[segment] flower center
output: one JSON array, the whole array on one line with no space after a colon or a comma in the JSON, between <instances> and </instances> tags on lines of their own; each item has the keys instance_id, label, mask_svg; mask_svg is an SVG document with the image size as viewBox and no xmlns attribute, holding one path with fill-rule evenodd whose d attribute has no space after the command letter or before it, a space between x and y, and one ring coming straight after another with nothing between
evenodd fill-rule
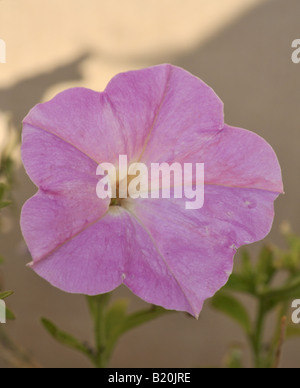
<instances>
[{"instance_id":1,"label":"flower center","mask_svg":"<svg viewBox=\"0 0 300 388\"><path fill-rule=\"evenodd\" d=\"M124 203L125 200L130 197L129 194L128 188L130 183L135 177L136 176L128 175L127 176L127 180L125 179L120 182L118 178L116 184L116 197L111 198L110 205L111 206L117 206L122 207ZM126 186L126 182L127 184L127 198L124 198L124 196L120 197L120 187L122 184L122 187Z\"/></svg>"}]
</instances>

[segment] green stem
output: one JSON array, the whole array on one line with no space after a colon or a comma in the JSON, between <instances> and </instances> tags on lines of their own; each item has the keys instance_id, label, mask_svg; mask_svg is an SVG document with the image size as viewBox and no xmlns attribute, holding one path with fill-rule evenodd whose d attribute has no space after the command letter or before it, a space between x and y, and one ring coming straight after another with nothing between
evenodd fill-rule
<instances>
[{"instance_id":1,"label":"green stem","mask_svg":"<svg viewBox=\"0 0 300 388\"><path fill-rule=\"evenodd\" d=\"M106 334L105 315L104 306L99 305L98 311L96 315L95 322L95 335L97 354L97 359L96 366L99 368L105 368L106 366L105 354L106 346Z\"/></svg>"},{"instance_id":2,"label":"green stem","mask_svg":"<svg viewBox=\"0 0 300 388\"><path fill-rule=\"evenodd\" d=\"M260 298L259 303L257 318L255 328L255 330L252 336L251 340L254 353L254 359L255 367L258 368L262 368L263 364L262 363L263 337L263 333L265 317L265 312L264 301Z\"/></svg>"},{"instance_id":3,"label":"green stem","mask_svg":"<svg viewBox=\"0 0 300 388\"><path fill-rule=\"evenodd\" d=\"M139 326L171 312L157 306L153 306L147 309L127 315L127 302L122 301L118 301L108 306L110 300L111 294L102 295L91 297L87 297L89 307L94 324L95 348L92 352L92 361L97 368L106 368L117 342L123 334Z\"/></svg>"},{"instance_id":4,"label":"green stem","mask_svg":"<svg viewBox=\"0 0 300 388\"><path fill-rule=\"evenodd\" d=\"M270 364L274 365L276 360L276 350L278 347L280 343L280 339L282 330L282 318L286 316L287 316L289 308L289 304L285 302L279 306L277 317L277 322L276 327L274 333L273 339L271 343L269 354Z\"/></svg>"},{"instance_id":5,"label":"green stem","mask_svg":"<svg viewBox=\"0 0 300 388\"><path fill-rule=\"evenodd\" d=\"M107 359L106 354L107 341L106 328L106 309L110 299L111 294L105 294L98 296L92 297L88 297L88 302L93 319L94 323L94 327L95 345L96 349L94 359L94 363L97 368L105 368L109 360Z\"/></svg>"}]
</instances>

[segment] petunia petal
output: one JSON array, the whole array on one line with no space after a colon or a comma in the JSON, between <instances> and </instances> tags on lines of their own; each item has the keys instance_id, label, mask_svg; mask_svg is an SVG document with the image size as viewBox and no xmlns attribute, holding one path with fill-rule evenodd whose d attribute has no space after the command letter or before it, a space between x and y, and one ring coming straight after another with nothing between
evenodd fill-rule
<instances>
[{"instance_id":1,"label":"petunia petal","mask_svg":"<svg viewBox=\"0 0 300 388\"><path fill-rule=\"evenodd\" d=\"M28 173L32 180L40 188L39 193L25 204L22 211L21 224L24 237L35 261L47 254L65 241L71 238L88 225L100 217L108 210L109 200L100 201L96 194L97 179L96 174L97 164L81 152L55 135L25 123L23 132L22 157Z\"/></svg>"},{"instance_id":2,"label":"petunia petal","mask_svg":"<svg viewBox=\"0 0 300 388\"><path fill-rule=\"evenodd\" d=\"M32 268L41 276L55 286L65 291L73 293L80 293L88 295L94 295L109 292L121 284L124 264L126 257L128 234L121 215L117 217L107 215L97 220L72 238L65 242L40 260L32 264Z\"/></svg>"},{"instance_id":3,"label":"petunia petal","mask_svg":"<svg viewBox=\"0 0 300 388\"><path fill-rule=\"evenodd\" d=\"M259 189L281 193L283 192L283 187L281 169L276 154L270 145L262 138L254 133L244 129L226 126L214 136L207 140L203 146L195 140L195 147L187 149L181 146L182 153L177 159L159 160L167 163L179 162L183 165L185 163L205 163L205 183L208 184L229 187L234 187ZM152 159L155 160L155 154Z\"/></svg>"},{"instance_id":4,"label":"petunia petal","mask_svg":"<svg viewBox=\"0 0 300 388\"><path fill-rule=\"evenodd\" d=\"M262 138L256 134L246 130L225 125L224 129L213 139L206 144L205 148L201 149L198 155L194 155L191 159L205 160L205 182L208 184L214 184L232 187L248 188L265 190L279 193L283 193L283 187L281 169L276 154L270 145Z\"/></svg>"},{"instance_id":5,"label":"petunia petal","mask_svg":"<svg viewBox=\"0 0 300 388\"><path fill-rule=\"evenodd\" d=\"M126 285L148 302L161 305L169 309L183 310L193 313L188 301L166 263L162 260L152 240L149 235L134 217L121 207L109 211L106 215L42 259L32 264L32 268L41 276L57 287L68 292L95 295L111 291L122 283Z\"/></svg>"},{"instance_id":6,"label":"petunia petal","mask_svg":"<svg viewBox=\"0 0 300 388\"><path fill-rule=\"evenodd\" d=\"M98 199L87 206L89 192L82 187L82 191L74 193L71 198L60 195L51 195L42 191L26 202L22 209L21 220L21 226L24 238L28 246L34 261L36 262L41 260L49 255L49 253L61 246L74 237L83 230L84 230L104 215L106 210L102 201Z\"/></svg>"},{"instance_id":7,"label":"petunia petal","mask_svg":"<svg viewBox=\"0 0 300 388\"><path fill-rule=\"evenodd\" d=\"M82 88L75 88L64 91L50 101L36 106L31 110L24 120L23 123L50 133L59 138L65 143L70 145L93 160L97 165L103 162L114 162L118 158L117 152L126 154L126 145L120 131L120 124L114 113L108 98L105 94Z\"/></svg>"},{"instance_id":8,"label":"petunia petal","mask_svg":"<svg viewBox=\"0 0 300 388\"><path fill-rule=\"evenodd\" d=\"M204 301L225 284L232 270L234 253L238 247L264 238L270 230L274 215L273 202L283 190L280 167L274 151L262 138L248 131L224 125L222 102L206 84L186 71L170 65L162 65L147 69L120 74L111 81L103 93L77 88L63 92L48 103L37 105L24 120L22 155L25 167L32 180L39 188L39 193L24 205L21 220L22 231L33 258L32 268L53 285L69 292L93 295L110 291L122 283L146 301L170 309L186 311L198 317ZM205 163L205 202L202 210L185 210L185 200L129 200L124 202L124 208L109 207L109 200L101 201L96 196L97 177L96 172L97 165L103 162L117 163L119 155L127 155L130 162L141 161L148 164L156 162Z\"/></svg>"},{"instance_id":9,"label":"petunia petal","mask_svg":"<svg viewBox=\"0 0 300 388\"><path fill-rule=\"evenodd\" d=\"M120 154L128 156L129 160L139 160L147 152L148 147L156 149L158 145L168 153L174 154L174 147L182 142L181 136L183 129L188 129L189 137L185 137L186 148L194 144L194 137L202 133L204 138L212 136L212 132L220 130L223 126L223 105L212 89L199 79L182 69L169 65L161 65L150 68L120 74L113 78L103 93L99 93L83 88L76 88L67 90L59 94L49 102L35 106L24 119L24 123L51 133L59 137L64 141L88 156L98 164L102 162L116 162Z\"/></svg>"},{"instance_id":10,"label":"petunia petal","mask_svg":"<svg viewBox=\"0 0 300 388\"><path fill-rule=\"evenodd\" d=\"M204 300L214 295L227 281L232 270L234 255L238 247L263 239L269 232L273 221L274 213L273 202L279 194L260 190L228 188L213 186L207 186L205 196L205 206L200 210L186 211L183 200L138 200L132 206L132 210L153 239L162 259L166 262L171 272L181 287L182 292L186 297L195 316L197 316L201 310ZM135 288L135 293L139 294L139 290ZM146 277L144 282L148 284Z\"/></svg>"},{"instance_id":11,"label":"petunia petal","mask_svg":"<svg viewBox=\"0 0 300 388\"><path fill-rule=\"evenodd\" d=\"M182 69L172 66L168 66L168 77L165 84L163 98L162 98L153 123L149 131L141 154L139 159L149 163L159 161L163 159L166 161L180 158L190 149L195 149L195 141L198 148L203 145L223 128L224 124L223 104L214 91L201 80Z\"/></svg>"},{"instance_id":12,"label":"petunia petal","mask_svg":"<svg viewBox=\"0 0 300 388\"><path fill-rule=\"evenodd\" d=\"M96 171L98 165L86 155L70 144L55 135L37 127L32 126L24 123L22 137L22 155L23 163L30 178L39 188L52 193L64 193L72 194L82 186L89 184L95 187L91 195L95 197L97 180Z\"/></svg>"},{"instance_id":13,"label":"petunia petal","mask_svg":"<svg viewBox=\"0 0 300 388\"><path fill-rule=\"evenodd\" d=\"M129 149L128 155L136 160L147 160L148 150L155 150L165 157L176 154L178 145L182 146L182 132L186 132L184 145L185 149L194 144L194 138L201 133L205 133L204 137L211 137L211 131L217 131L223 128L223 105L212 89L207 86L203 81L184 70L170 65L161 65L146 69L119 74L109 83L106 89L113 107L122 124L124 133L131 136L130 143L135 139L134 149Z\"/></svg>"}]
</instances>

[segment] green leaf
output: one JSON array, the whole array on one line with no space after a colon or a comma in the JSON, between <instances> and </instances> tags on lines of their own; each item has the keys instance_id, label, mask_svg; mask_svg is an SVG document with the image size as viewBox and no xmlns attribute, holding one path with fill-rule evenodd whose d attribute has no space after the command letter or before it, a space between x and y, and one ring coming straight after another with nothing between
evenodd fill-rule
<instances>
[{"instance_id":1,"label":"green leaf","mask_svg":"<svg viewBox=\"0 0 300 388\"><path fill-rule=\"evenodd\" d=\"M126 314L128 306L128 301L124 299L123 301L122 299L117 301L111 306L106 315L106 333L107 337L109 340L116 336L121 328L126 318Z\"/></svg>"},{"instance_id":2,"label":"green leaf","mask_svg":"<svg viewBox=\"0 0 300 388\"><path fill-rule=\"evenodd\" d=\"M15 292L11 291L6 291L8 292L4 292L0 293L0 298L1 300L5 299L10 296Z\"/></svg>"},{"instance_id":3,"label":"green leaf","mask_svg":"<svg viewBox=\"0 0 300 388\"><path fill-rule=\"evenodd\" d=\"M292 250L298 253L300 252L300 237L297 235L291 232L287 233L286 232L285 237L287 242L291 250Z\"/></svg>"},{"instance_id":4,"label":"green leaf","mask_svg":"<svg viewBox=\"0 0 300 388\"><path fill-rule=\"evenodd\" d=\"M50 321L48 319L42 318L41 321L44 327L49 333L53 338L61 344L71 348L79 351L91 358L93 357L91 350L85 345L69 334L62 331L54 324Z\"/></svg>"},{"instance_id":5,"label":"green leaf","mask_svg":"<svg viewBox=\"0 0 300 388\"><path fill-rule=\"evenodd\" d=\"M0 183L0 201L1 201L4 195L6 189L6 185L4 183Z\"/></svg>"},{"instance_id":6,"label":"green leaf","mask_svg":"<svg viewBox=\"0 0 300 388\"><path fill-rule=\"evenodd\" d=\"M285 269L293 273L299 272L300 262L300 239L298 235L293 234L289 225L285 223L282 227L282 231L288 245L288 250L283 252L280 248L275 248L277 259L277 267L280 269Z\"/></svg>"},{"instance_id":7,"label":"green leaf","mask_svg":"<svg viewBox=\"0 0 300 388\"><path fill-rule=\"evenodd\" d=\"M122 330L123 330L123 333L133 329L134 328L141 325L160 317L161 316L172 313L174 311L170 311L158 306L152 306L152 308L138 312L129 315L124 323Z\"/></svg>"},{"instance_id":8,"label":"green leaf","mask_svg":"<svg viewBox=\"0 0 300 388\"><path fill-rule=\"evenodd\" d=\"M222 291L215 295L211 302L213 307L217 310L224 313L240 325L249 336L251 332L251 322L248 314L246 310L242 304L235 298Z\"/></svg>"},{"instance_id":9,"label":"green leaf","mask_svg":"<svg viewBox=\"0 0 300 388\"><path fill-rule=\"evenodd\" d=\"M254 273L253 269L250 255L248 251L247 250L243 250L241 253L242 271L242 275L245 277L252 277Z\"/></svg>"},{"instance_id":10,"label":"green leaf","mask_svg":"<svg viewBox=\"0 0 300 388\"><path fill-rule=\"evenodd\" d=\"M234 291L239 292L250 294L255 296L256 294L256 289L255 284L253 280L249 280L249 278L246 278L242 275L233 273L230 277L228 282L223 289L224 290Z\"/></svg>"},{"instance_id":11,"label":"green leaf","mask_svg":"<svg viewBox=\"0 0 300 388\"><path fill-rule=\"evenodd\" d=\"M90 311L94 322L94 326L96 349L92 358L93 363L98 367L105 367L109 360L116 344L120 337L128 331L134 328L157 318L171 312L160 307L154 306L152 308L127 315L128 304L128 300L119 300L115 302L109 307L109 303L111 293L91 297L87 297ZM56 335L56 331L51 327L52 331Z\"/></svg>"},{"instance_id":12,"label":"green leaf","mask_svg":"<svg viewBox=\"0 0 300 388\"><path fill-rule=\"evenodd\" d=\"M293 278L282 287L281 287L274 289L270 289L263 292L259 295L265 300L263 301L270 303L275 304L279 302L288 301L296 298L299 297L300 293L300 276L296 276L298 277Z\"/></svg>"},{"instance_id":13,"label":"green leaf","mask_svg":"<svg viewBox=\"0 0 300 388\"><path fill-rule=\"evenodd\" d=\"M12 202L10 201L2 201L4 202L0 202L0 209L8 207L10 205L11 205Z\"/></svg>"},{"instance_id":14,"label":"green leaf","mask_svg":"<svg viewBox=\"0 0 300 388\"><path fill-rule=\"evenodd\" d=\"M104 359L109 360L116 344L122 335L136 327L146 323L168 313L172 311L168 311L160 307L154 306L150 309L144 310L128 315L127 316L128 300L119 300L112 305L106 314L106 325L105 323L106 331L106 345L104 351Z\"/></svg>"},{"instance_id":15,"label":"green leaf","mask_svg":"<svg viewBox=\"0 0 300 388\"><path fill-rule=\"evenodd\" d=\"M15 320L16 318L14 314L10 309L6 308L6 318L9 320Z\"/></svg>"},{"instance_id":16,"label":"green leaf","mask_svg":"<svg viewBox=\"0 0 300 388\"><path fill-rule=\"evenodd\" d=\"M0 168L0 172L2 172L4 173L7 180L10 181L11 181L13 166L14 168L14 163L12 159L13 158L7 157L1 159Z\"/></svg>"},{"instance_id":17,"label":"green leaf","mask_svg":"<svg viewBox=\"0 0 300 388\"><path fill-rule=\"evenodd\" d=\"M300 337L300 327L299 327L295 325L290 325L292 326L288 326L286 333L286 338L289 339L297 337Z\"/></svg>"},{"instance_id":18,"label":"green leaf","mask_svg":"<svg viewBox=\"0 0 300 388\"><path fill-rule=\"evenodd\" d=\"M241 349L237 348L232 348L234 349L231 349L225 361L225 367L228 369L241 369L243 368L243 364L242 359L243 353Z\"/></svg>"},{"instance_id":19,"label":"green leaf","mask_svg":"<svg viewBox=\"0 0 300 388\"><path fill-rule=\"evenodd\" d=\"M107 323L110 321L114 328L109 331L109 336L107 346L107 351L108 355L110 355L116 343L121 336L131 330L146 323L158 318L164 315L172 313L174 311L165 310L163 307L153 306L149 309L140 311L126 316L127 304L123 303L118 305L119 311L115 311L113 314L114 316L114 320L118 316L120 320L118 325L116 321L112 322L112 311L110 312L110 316ZM117 305L114 309L116 309Z\"/></svg>"},{"instance_id":20,"label":"green leaf","mask_svg":"<svg viewBox=\"0 0 300 388\"><path fill-rule=\"evenodd\" d=\"M274 253L271 247L267 246L264 246L261 250L257 266L257 283L261 286L268 286L273 278L276 272L276 269L274 265Z\"/></svg>"},{"instance_id":21,"label":"green leaf","mask_svg":"<svg viewBox=\"0 0 300 388\"><path fill-rule=\"evenodd\" d=\"M127 316L128 300L118 300L110 307L106 314L105 318L105 322L106 342L104 352L104 356L107 361L110 359L111 355L116 344L123 333L123 326Z\"/></svg>"}]
</instances>

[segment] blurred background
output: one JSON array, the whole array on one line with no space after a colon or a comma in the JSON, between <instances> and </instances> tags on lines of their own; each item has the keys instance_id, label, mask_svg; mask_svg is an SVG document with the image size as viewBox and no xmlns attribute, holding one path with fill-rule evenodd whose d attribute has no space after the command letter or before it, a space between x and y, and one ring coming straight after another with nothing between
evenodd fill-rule
<instances>
[{"instance_id":1,"label":"blurred background","mask_svg":"<svg viewBox=\"0 0 300 388\"><path fill-rule=\"evenodd\" d=\"M276 216L273 230L267 239L280 244L279 226L285 219L290 222L295 232L300 233L300 184L299 180L300 162L299 146L300 136L300 65L292 63L292 41L300 37L299 20L300 0L43 0L1 0L0 5L0 36L7 44L7 64L0 64L0 152L19 137L22 119L34 105L52 98L55 94L69 87L82 86L101 91L116 73L166 62L183 67L198 76L211 86L225 103L226 123L246 128L264 137L275 149L282 167L286 194L276 201ZM6 288L16 291L8 300L18 319L5 327L10 336L30 353L44 367L90 367L84 357L55 343L40 325L40 317L48 317L62 328L85 340L91 341L92 329L84 297L65 294L53 288L25 267L30 258L20 232L19 217L22 204L37 191L24 172L17 147L13 152L16 171L12 207L1 212L1 232L0 249L5 261L2 272ZM220 366L229 347L235 343L246 343L234 323L221 316L206 303L199 322L180 313L164 317L125 336L117 348L110 366L117 367L179 367ZM300 367L300 339L285 343L282 366ZM129 297L133 309L146 305L124 288L120 288L114 295ZM251 249L254 254L260 245L256 243Z\"/></svg>"}]
</instances>

